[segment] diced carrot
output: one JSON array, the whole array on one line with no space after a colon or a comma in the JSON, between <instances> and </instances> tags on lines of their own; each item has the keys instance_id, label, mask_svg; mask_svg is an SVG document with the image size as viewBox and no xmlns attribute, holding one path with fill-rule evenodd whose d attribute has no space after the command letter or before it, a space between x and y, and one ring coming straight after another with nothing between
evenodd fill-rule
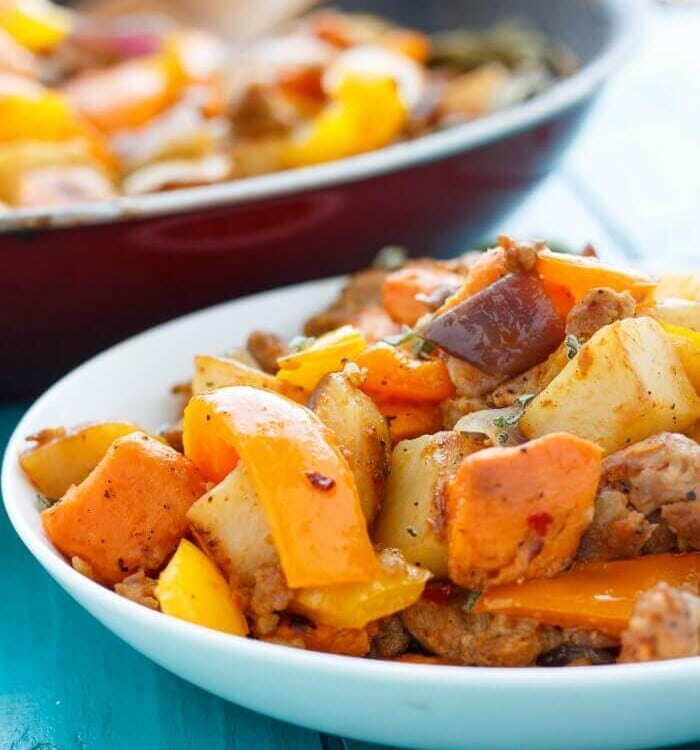
<instances>
[{"instance_id":1,"label":"diced carrot","mask_svg":"<svg viewBox=\"0 0 700 750\"><path fill-rule=\"evenodd\" d=\"M447 484L447 519L448 563L450 578L456 583L467 588L481 590L485 587L528 578L550 577L560 572L575 556L581 537L592 520L596 493L601 470L602 450L594 444L567 433L553 433L520 446L482 450L465 458L454 478Z\"/></svg>"},{"instance_id":2,"label":"diced carrot","mask_svg":"<svg viewBox=\"0 0 700 750\"><path fill-rule=\"evenodd\" d=\"M567 288L577 302L592 288L607 287L619 292L628 291L638 301L642 301L652 293L657 283L649 276L634 270L615 267L600 262L598 258L557 253L547 250L543 250L538 253L536 270L544 282L554 283Z\"/></svg>"},{"instance_id":3,"label":"diced carrot","mask_svg":"<svg viewBox=\"0 0 700 750\"><path fill-rule=\"evenodd\" d=\"M81 484L70 488L61 501L42 512L43 527L54 545L67 557L79 557L90 566L101 583L114 584L140 568L148 571L158 571L188 529L186 513L192 503L207 490L204 481L193 463L171 448L141 432L134 432L115 441L99 464Z\"/></svg>"},{"instance_id":4,"label":"diced carrot","mask_svg":"<svg viewBox=\"0 0 700 750\"><path fill-rule=\"evenodd\" d=\"M401 400L413 402L422 402L437 403L453 395L455 390L444 361L437 359L423 360L412 358L396 347L383 343L379 343L367 349L356 358L356 363L367 370L367 376L362 388L370 396L379 400Z\"/></svg>"},{"instance_id":5,"label":"diced carrot","mask_svg":"<svg viewBox=\"0 0 700 750\"><path fill-rule=\"evenodd\" d=\"M384 282L382 290L382 303L384 308L397 323L412 326L424 315L433 309L429 304L416 298L418 294L429 295L441 288L456 290L462 285L463 279L454 273L439 268L423 266L407 266L389 274Z\"/></svg>"},{"instance_id":6,"label":"diced carrot","mask_svg":"<svg viewBox=\"0 0 700 750\"><path fill-rule=\"evenodd\" d=\"M413 403L405 401L390 400L376 402L378 408L387 421L392 442L395 444L403 440L410 439L437 432L442 429L441 413L438 405L431 403Z\"/></svg>"},{"instance_id":7,"label":"diced carrot","mask_svg":"<svg viewBox=\"0 0 700 750\"><path fill-rule=\"evenodd\" d=\"M185 410L183 439L186 455L192 459L208 480L219 482L242 460L265 513L287 582L291 588L366 581L372 577L377 565L353 475L332 434L311 411L273 392L239 386L216 389L193 397Z\"/></svg>"},{"instance_id":8,"label":"diced carrot","mask_svg":"<svg viewBox=\"0 0 700 750\"><path fill-rule=\"evenodd\" d=\"M565 627L593 629L615 636L619 635L627 626L635 601L639 595L662 581L672 586L688 586L700 593L700 553L648 555L632 559L606 562L588 562L579 564L570 572L545 580L537 580L494 587L483 593L477 601L472 611L476 613L489 613L528 618L547 624Z\"/></svg>"}]
</instances>

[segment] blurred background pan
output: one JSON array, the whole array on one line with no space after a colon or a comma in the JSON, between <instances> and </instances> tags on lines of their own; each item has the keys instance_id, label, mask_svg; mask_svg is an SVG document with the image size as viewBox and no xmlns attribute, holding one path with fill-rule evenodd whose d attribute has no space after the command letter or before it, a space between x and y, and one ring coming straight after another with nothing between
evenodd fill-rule
<instances>
[{"instance_id":1,"label":"blurred background pan","mask_svg":"<svg viewBox=\"0 0 700 750\"><path fill-rule=\"evenodd\" d=\"M118 340L168 318L239 295L307 279L351 271L369 263L382 245L402 244L416 254L456 254L489 232L553 167L570 142L597 92L619 63L634 24L634 4L621 0L489 0L345 0L334 5L343 9L374 12L430 32L469 26L488 26L504 18L521 18L570 47L581 60L581 69L532 100L473 122L339 162L214 185L63 209L12 212L0 219L0 342L4 360L0 372L0 399L36 393L81 360Z\"/></svg>"}]
</instances>

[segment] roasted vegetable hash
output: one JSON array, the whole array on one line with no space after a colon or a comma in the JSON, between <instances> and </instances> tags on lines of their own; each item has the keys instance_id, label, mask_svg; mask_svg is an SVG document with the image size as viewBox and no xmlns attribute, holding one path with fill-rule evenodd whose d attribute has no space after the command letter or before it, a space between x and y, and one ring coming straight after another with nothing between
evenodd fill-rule
<instances>
[{"instance_id":1,"label":"roasted vegetable hash","mask_svg":"<svg viewBox=\"0 0 700 750\"><path fill-rule=\"evenodd\" d=\"M578 68L572 53L521 24L505 23L484 31L458 30L432 37L373 16L322 10L292 22L271 36L235 46L207 31L181 26L173 18L141 12L117 17L69 11L46 0L4 0L0 6L0 208L32 208L74 204L213 183L331 161L366 152L495 112L534 96Z\"/></svg>"},{"instance_id":2,"label":"roasted vegetable hash","mask_svg":"<svg viewBox=\"0 0 700 750\"><path fill-rule=\"evenodd\" d=\"M19 459L45 503L41 521L48 537L78 571L135 602L175 617L235 635L316 651L417 663L514 667L606 664L700 656L700 275L651 277L644 272L607 265L589 248L584 256L553 253L545 244L500 238L497 247L450 261L404 260L394 251L381 254L383 263L351 277L336 302L307 321L302 334L288 343L271 332L253 331L245 345L222 356L196 355L191 381L174 389L185 404L182 419L154 435L131 423L99 423L43 430Z\"/></svg>"}]
</instances>

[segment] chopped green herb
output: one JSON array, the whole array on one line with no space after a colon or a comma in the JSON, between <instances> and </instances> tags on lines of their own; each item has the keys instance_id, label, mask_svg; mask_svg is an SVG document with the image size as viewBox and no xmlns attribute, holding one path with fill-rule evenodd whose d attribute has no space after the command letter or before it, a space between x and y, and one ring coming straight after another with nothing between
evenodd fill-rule
<instances>
[{"instance_id":1,"label":"chopped green herb","mask_svg":"<svg viewBox=\"0 0 700 750\"><path fill-rule=\"evenodd\" d=\"M467 598L463 606L464 610L468 612L472 609L478 600L482 592L475 590L470 590L467 595Z\"/></svg>"},{"instance_id":2,"label":"chopped green herb","mask_svg":"<svg viewBox=\"0 0 700 750\"><path fill-rule=\"evenodd\" d=\"M434 351L435 347L432 343L415 334L411 348L413 355L419 359L428 359L430 354Z\"/></svg>"},{"instance_id":3,"label":"chopped green herb","mask_svg":"<svg viewBox=\"0 0 700 750\"><path fill-rule=\"evenodd\" d=\"M495 440L497 445L503 445L508 441L508 437L509 437L507 432L499 432L496 436Z\"/></svg>"},{"instance_id":4,"label":"chopped green herb","mask_svg":"<svg viewBox=\"0 0 700 750\"><path fill-rule=\"evenodd\" d=\"M385 269L389 271L395 270L403 266L408 256L406 249L400 246L386 246L380 250L374 260L373 266Z\"/></svg>"},{"instance_id":5,"label":"chopped green herb","mask_svg":"<svg viewBox=\"0 0 700 750\"><path fill-rule=\"evenodd\" d=\"M566 336L565 343L567 350L567 355L569 359L573 359L577 355L580 350L582 343L576 336L570 334Z\"/></svg>"},{"instance_id":6,"label":"chopped green herb","mask_svg":"<svg viewBox=\"0 0 700 750\"><path fill-rule=\"evenodd\" d=\"M410 340L414 335L413 329L408 326L403 325L401 333L383 338L383 342L393 346L398 346Z\"/></svg>"},{"instance_id":7,"label":"chopped green herb","mask_svg":"<svg viewBox=\"0 0 700 750\"><path fill-rule=\"evenodd\" d=\"M505 428L517 425L522 415L522 412L515 412L507 415L503 415L498 417L493 420L493 424L498 427Z\"/></svg>"},{"instance_id":8,"label":"chopped green herb","mask_svg":"<svg viewBox=\"0 0 700 750\"><path fill-rule=\"evenodd\" d=\"M394 346L399 346L411 341L410 348L413 356L419 359L428 359L430 354L434 351L435 346L418 334L411 328L404 325L401 333L382 339L384 343Z\"/></svg>"},{"instance_id":9,"label":"chopped green herb","mask_svg":"<svg viewBox=\"0 0 700 750\"><path fill-rule=\"evenodd\" d=\"M519 406L525 407L535 398L535 394L524 394L517 398L514 403Z\"/></svg>"}]
</instances>

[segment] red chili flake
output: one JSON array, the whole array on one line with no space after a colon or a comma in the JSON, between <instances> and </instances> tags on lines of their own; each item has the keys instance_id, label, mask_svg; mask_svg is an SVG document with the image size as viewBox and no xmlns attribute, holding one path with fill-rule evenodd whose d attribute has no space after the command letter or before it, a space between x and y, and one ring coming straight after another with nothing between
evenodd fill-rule
<instances>
[{"instance_id":1,"label":"red chili flake","mask_svg":"<svg viewBox=\"0 0 700 750\"><path fill-rule=\"evenodd\" d=\"M327 492L335 486L335 480L320 473L315 471L308 471L304 474L314 487Z\"/></svg>"},{"instance_id":2,"label":"red chili flake","mask_svg":"<svg viewBox=\"0 0 700 750\"><path fill-rule=\"evenodd\" d=\"M528 518L528 525L540 536L544 536L547 534L548 530L554 519L548 512L542 512L533 515Z\"/></svg>"},{"instance_id":3,"label":"red chili flake","mask_svg":"<svg viewBox=\"0 0 700 750\"><path fill-rule=\"evenodd\" d=\"M422 597L425 601L440 605L446 604L458 589L453 584L448 581L439 581L435 582L429 582L425 588Z\"/></svg>"}]
</instances>

